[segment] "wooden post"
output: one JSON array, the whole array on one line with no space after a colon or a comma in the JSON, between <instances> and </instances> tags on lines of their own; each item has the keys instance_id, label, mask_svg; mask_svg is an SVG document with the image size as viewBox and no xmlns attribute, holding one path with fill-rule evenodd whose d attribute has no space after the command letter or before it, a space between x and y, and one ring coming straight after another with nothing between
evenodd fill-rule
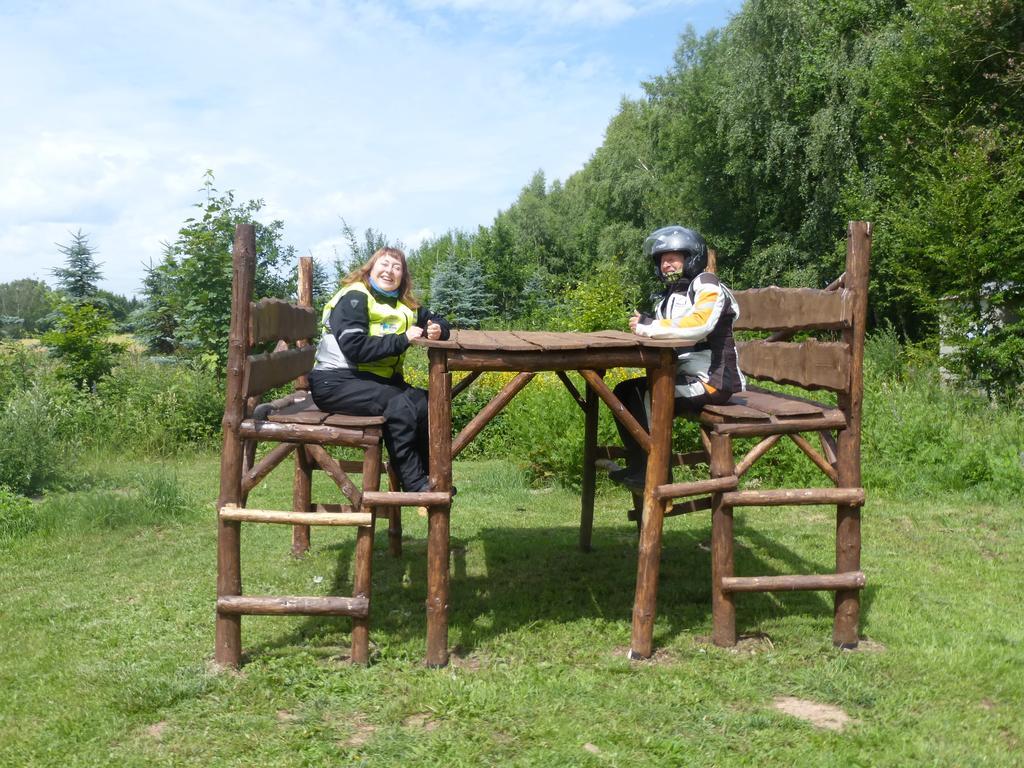
<instances>
[{"instance_id":1,"label":"wooden post","mask_svg":"<svg viewBox=\"0 0 1024 768\"><path fill-rule=\"evenodd\" d=\"M313 261L311 256L304 256L299 258L297 280L297 306L313 308ZM308 376L302 375L296 379L295 389L309 390ZM306 340L298 340L295 345L300 348L308 345Z\"/></svg>"},{"instance_id":2,"label":"wooden post","mask_svg":"<svg viewBox=\"0 0 1024 768\"><path fill-rule=\"evenodd\" d=\"M293 511L309 511L311 501L312 466L304 450L303 446L299 445L296 452L296 461L293 485ZM313 268L312 257L304 256L299 258L297 277L297 305L303 307L312 307L312 278ZM311 543L309 526L298 525L293 527L292 538L292 554L297 557L303 555L309 550ZM295 389L309 389L308 377L304 375L296 379ZM304 347L308 343L304 340L300 340L295 343L299 347Z\"/></svg>"},{"instance_id":3,"label":"wooden post","mask_svg":"<svg viewBox=\"0 0 1024 768\"><path fill-rule=\"evenodd\" d=\"M387 514L389 522L388 534L389 552L393 557L400 557L402 553L402 508L398 506L387 507ZM387 468L389 491L399 491L400 487L397 473L389 462Z\"/></svg>"},{"instance_id":4,"label":"wooden post","mask_svg":"<svg viewBox=\"0 0 1024 768\"><path fill-rule=\"evenodd\" d=\"M711 577L712 589L712 642L719 646L732 646L736 643L735 608L733 594L722 589L722 579L734 576L733 510L724 503L722 492L712 493ZM710 444L710 473L713 478L725 477L733 474L734 470L731 436L711 432L708 436Z\"/></svg>"},{"instance_id":5,"label":"wooden post","mask_svg":"<svg viewBox=\"0 0 1024 768\"><path fill-rule=\"evenodd\" d=\"M427 603L427 634L426 665L430 667L445 667L448 663L448 629L450 505L429 507L428 522ZM430 442L429 471L432 488L437 491L449 491L451 487L452 469L451 446L451 377L447 370L447 352L441 348L430 348L428 352L429 364L429 438Z\"/></svg>"},{"instance_id":6,"label":"wooden post","mask_svg":"<svg viewBox=\"0 0 1024 768\"><path fill-rule=\"evenodd\" d=\"M588 382L585 393L583 463L582 472L582 488L581 517L579 537L579 546L582 551L587 552L591 551L591 544L596 486L596 469L595 465L599 410L599 398L593 387Z\"/></svg>"},{"instance_id":7,"label":"wooden post","mask_svg":"<svg viewBox=\"0 0 1024 768\"><path fill-rule=\"evenodd\" d=\"M367 598L369 607L372 587L372 572L373 538L375 523L375 512L371 507L371 522L369 526L360 526L357 530L354 560L353 598ZM379 443L367 447L364 452L362 470L362 487L363 493L379 490L381 469L381 448ZM353 619L352 632L351 659L354 664L369 664L369 611L366 616Z\"/></svg>"},{"instance_id":8,"label":"wooden post","mask_svg":"<svg viewBox=\"0 0 1024 768\"><path fill-rule=\"evenodd\" d=\"M706 271L712 273L717 273L717 253L716 249L708 247L708 261Z\"/></svg>"},{"instance_id":9,"label":"wooden post","mask_svg":"<svg viewBox=\"0 0 1024 768\"><path fill-rule=\"evenodd\" d=\"M313 468L304 446L300 444L295 449L295 466L293 484L293 499L292 510L298 512L311 512L311 489ZM303 555L310 549L310 525L295 525L292 530L292 556L299 557Z\"/></svg>"},{"instance_id":10,"label":"wooden post","mask_svg":"<svg viewBox=\"0 0 1024 768\"><path fill-rule=\"evenodd\" d=\"M220 476L220 487L217 506L218 510L227 504L240 505L243 456L243 442L239 435L239 426L244 417L245 397L243 377L248 345L249 315L255 268L255 230L253 224L239 224L236 229L233 247L232 315L229 336L225 411L222 422L223 440ZM221 519L218 513L218 561L217 598L241 595L240 550L240 522ZM215 662L222 665L238 666L241 658L241 615L216 611Z\"/></svg>"},{"instance_id":11,"label":"wooden post","mask_svg":"<svg viewBox=\"0 0 1024 768\"><path fill-rule=\"evenodd\" d=\"M643 498L643 511L639 545L636 588L632 621L632 635L629 656L633 659L649 658L653 649L653 632L656 608L658 574L660 567L661 541L665 502L654 495L654 488L665 483L668 477L674 404L675 354L671 348L659 349L659 366L648 370L649 388L651 400L651 449L649 454Z\"/></svg>"},{"instance_id":12,"label":"wooden post","mask_svg":"<svg viewBox=\"0 0 1024 768\"><path fill-rule=\"evenodd\" d=\"M839 487L861 487L860 451L861 447L861 422L863 398L863 379L862 375L867 304L868 272L871 246L872 228L869 222L855 221L849 223L848 232L845 289L853 293L854 325L843 332L843 339L851 348L850 381L849 393L839 393L838 404L847 419L847 428L838 432L836 469ZM836 573L860 571L861 532L860 527L860 506L837 505L836 552ZM859 641L860 590L838 590L835 595L834 612L833 645L845 648L855 648Z\"/></svg>"}]
</instances>

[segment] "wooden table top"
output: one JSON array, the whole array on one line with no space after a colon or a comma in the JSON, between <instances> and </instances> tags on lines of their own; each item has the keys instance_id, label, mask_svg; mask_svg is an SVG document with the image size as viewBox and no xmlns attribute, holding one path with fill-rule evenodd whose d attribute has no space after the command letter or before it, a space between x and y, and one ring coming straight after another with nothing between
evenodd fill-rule
<instances>
[{"instance_id":1,"label":"wooden table top","mask_svg":"<svg viewBox=\"0 0 1024 768\"><path fill-rule=\"evenodd\" d=\"M450 339L444 341L430 340L423 338L416 339L413 344L426 347L477 352L527 352L622 350L622 349L680 347L691 346L690 342L675 340L657 340L639 336L632 333L610 330L585 333L576 332L520 331L452 330Z\"/></svg>"}]
</instances>

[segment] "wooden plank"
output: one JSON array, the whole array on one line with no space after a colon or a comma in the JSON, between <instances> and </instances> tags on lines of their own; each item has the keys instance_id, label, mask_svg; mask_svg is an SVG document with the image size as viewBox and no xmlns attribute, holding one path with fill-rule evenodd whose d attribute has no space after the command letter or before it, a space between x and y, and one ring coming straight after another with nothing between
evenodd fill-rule
<instances>
[{"instance_id":1,"label":"wooden plank","mask_svg":"<svg viewBox=\"0 0 1024 768\"><path fill-rule=\"evenodd\" d=\"M835 342L820 342L812 340L800 343L756 341L741 342L737 344L740 368L748 377L770 380L778 383L798 385L807 389L827 389L838 392L848 391L850 383L850 349L847 344Z\"/></svg>"},{"instance_id":2,"label":"wooden plank","mask_svg":"<svg viewBox=\"0 0 1024 768\"><path fill-rule=\"evenodd\" d=\"M754 387L750 387L747 391L732 396L739 403L762 413L783 418L794 417L820 416L827 411L832 411L834 408L812 400L790 396Z\"/></svg>"},{"instance_id":3,"label":"wooden plank","mask_svg":"<svg viewBox=\"0 0 1024 768\"><path fill-rule=\"evenodd\" d=\"M461 349L470 350L503 351L531 352L542 351L542 347L523 338L525 333L518 335L511 332L497 331L465 330L458 333L457 342Z\"/></svg>"},{"instance_id":4,"label":"wooden plank","mask_svg":"<svg viewBox=\"0 0 1024 768\"><path fill-rule=\"evenodd\" d=\"M724 419L735 420L758 420L765 421L770 419L770 414L748 405L744 393L737 393L725 404L708 404L703 407L703 413L719 415Z\"/></svg>"},{"instance_id":5,"label":"wooden plank","mask_svg":"<svg viewBox=\"0 0 1024 768\"><path fill-rule=\"evenodd\" d=\"M847 416L849 428L838 435L836 466L839 486L855 487L861 485L861 427L863 396L863 361L868 299L869 267L872 237L872 224L864 221L851 221L848 225L847 242L846 285L855 295L855 321L852 327L843 332L843 339L851 348L851 384L848 392L838 397L839 405ZM836 572L859 571L861 544L861 509L856 506L838 506L837 511L836 540ZM834 607L833 645L840 647L855 647L859 641L860 594L855 589L836 592Z\"/></svg>"},{"instance_id":6,"label":"wooden plank","mask_svg":"<svg viewBox=\"0 0 1024 768\"><path fill-rule=\"evenodd\" d=\"M768 287L735 291L734 295L740 307L740 315L733 327L738 330L775 330L794 331L814 329L835 329L847 327L851 324L853 309L852 298L846 291L838 290L831 291L806 288L782 288L772 286Z\"/></svg>"},{"instance_id":7,"label":"wooden plank","mask_svg":"<svg viewBox=\"0 0 1024 768\"><path fill-rule=\"evenodd\" d=\"M302 512L241 508L226 506L220 510L221 519L251 522L296 525L355 526L366 526L373 524L373 513L348 512L336 513Z\"/></svg>"},{"instance_id":8,"label":"wooden plank","mask_svg":"<svg viewBox=\"0 0 1024 768\"><path fill-rule=\"evenodd\" d=\"M308 394L303 400L296 399L290 404L275 410L266 416L266 420L278 423L307 424L321 424L328 414L318 409Z\"/></svg>"},{"instance_id":9,"label":"wooden plank","mask_svg":"<svg viewBox=\"0 0 1024 768\"><path fill-rule=\"evenodd\" d=\"M239 428L239 435L245 438L266 441L293 442L311 444L363 446L375 444L379 441L379 436L367 430L343 428L323 425L277 423L266 421L256 421L251 419L242 422Z\"/></svg>"},{"instance_id":10,"label":"wooden plank","mask_svg":"<svg viewBox=\"0 0 1024 768\"><path fill-rule=\"evenodd\" d=\"M853 506L863 506L865 499L864 488L828 488L811 488L732 491L723 494L723 503L732 506L786 506L839 504Z\"/></svg>"},{"instance_id":11,"label":"wooden plank","mask_svg":"<svg viewBox=\"0 0 1024 768\"><path fill-rule=\"evenodd\" d=\"M218 507L231 503L241 503L242 494L243 440L238 430L244 418L246 406L245 385L248 321L255 270L255 227L251 224L237 224L232 250L233 271L225 407L222 423L223 431ZM240 537L240 522L217 520L217 596L222 598L241 594ZM215 660L217 664L238 667L241 657L241 623L240 618L217 612L215 635Z\"/></svg>"},{"instance_id":12,"label":"wooden plank","mask_svg":"<svg viewBox=\"0 0 1024 768\"><path fill-rule=\"evenodd\" d=\"M537 348L552 351L575 349L579 346L580 340L572 338L569 334L564 333L537 331L509 331L507 333L525 343L529 343Z\"/></svg>"},{"instance_id":13,"label":"wooden plank","mask_svg":"<svg viewBox=\"0 0 1024 768\"><path fill-rule=\"evenodd\" d=\"M276 387L290 382L306 373L311 369L315 359L315 347L309 347L289 349L282 351L249 356L247 361L248 373L246 379L246 395L257 395Z\"/></svg>"},{"instance_id":14,"label":"wooden plank","mask_svg":"<svg viewBox=\"0 0 1024 768\"><path fill-rule=\"evenodd\" d=\"M451 493L447 491L407 492L383 491L372 492L368 491L363 494L362 501L365 506L432 506L447 505L451 504Z\"/></svg>"},{"instance_id":15,"label":"wooden plank","mask_svg":"<svg viewBox=\"0 0 1024 768\"><path fill-rule=\"evenodd\" d=\"M384 416L365 416L334 413L330 413L324 420L324 425L327 426L356 429L362 429L370 433L378 434L380 430L372 430L373 427L379 427L383 425L385 421Z\"/></svg>"},{"instance_id":16,"label":"wooden plank","mask_svg":"<svg viewBox=\"0 0 1024 768\"><path fill-rule=\"evenodd\" d=\"M264 298L252 304L249 331L250 347L266 341L284 340L290 342L314 338L317 333L317 320L314 310L310 307L301 307L276 298Z\"/></svg>"},{"instance_id":17,"label":"wooden plank","mask_svg":"<svg viewBox=\"0 0 1024 768\"><path fill-rule=\"evenodd\" d=\"M722 579L722 590L729 593L744 592L765 592L811 590L859 590L865 586L866 579L862 570L835 574L766 576L756 577L727 577Z\"/></svg>"},{"instance_id":18,"label":"wooden plank","mask_svg":"<svg viewBox=\"0 0 1024 768\"><path fill-rule=\"evenodd\" d=\"M450 505L428 507L427 560L427 596L426 603L427 635L425 663L428 667L437 668L446 666L449 660L448 643L448 621L450 578ZM448 353L439 349L430 349L428 353L429 379L428 419L430 428L429 445L429 474L432 487L442 492L450 492L452 475L451 436L452 425L451 408L451 376L448 372Z\"/></svg>"},{"instance_id":19,"label":"wooden plank","mask_svg":"<svg viewBox=\"0 0 1024 768\"><path fill-rule=\"evenodd\" d=\"M646 368L657 366L658 349L644 346L598 349L582 349L564 350L554 353L539 351L506 351L460 350L448 352L447 363L448 370L515 371L568 371L584 369L605 370L615 367Z\"/></svg>"},{"instance_id":20,"label":"wooden plank","mask_svg":"<svg viewBox=\"0 0 1024 768\"><path fill-rule=\"evenodd\" d=\"M216 605L218 614L237 615L339 615L362 618L369 616L369 599L364 597L346 597L328 596L316 597L294 596L227 596L218 598Z\"/></svg>"},{"instance_id":21,"label":"wooden plank","mask_svg":"<svg viewBox=\"0 0 1024 768\"><path fill-rule=\"evenodd\" d=\"M713 424L712 430L714 434L730 435L740 437L746 437L787 434L816 431L824 429L844 429L846 425L845 417L840 411L835 411L820 418L809 418L778 420L774 419L770 422Z\"/></svg>"},{"instance_id":22,"label":"wooden plank","mask_svg":"<svg viewBox=\"0 0 1024 768\"><path fill-rule=\"evenodd\" d=\"M654 488L668 476L674 401L674 355L671 349L661 349L659 357L659 365L649 371L649 389L651 401L649 453L642 502L642 518L638 548L637 576L632 617L632 628L629 655L631 659L649 658L653 651L653 638L662 542L663 522L666 503L655 497ZM592 377L587 376L588 383L594 384Z\"/></svg>"}]
</instances>

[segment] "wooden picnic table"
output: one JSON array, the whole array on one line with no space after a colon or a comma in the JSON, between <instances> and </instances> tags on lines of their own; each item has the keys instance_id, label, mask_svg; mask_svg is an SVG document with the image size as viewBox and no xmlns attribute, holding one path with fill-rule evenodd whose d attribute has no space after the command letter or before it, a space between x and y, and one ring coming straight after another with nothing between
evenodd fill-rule
<instances>
[{"instance_id":1,"label":"wooden picnic table","mask_svg":"<svg viewBox=\"0 0 1024 768\"><path fill-rule=\"evenodd\" d=\"M428 348L429 384L430 479L436 492L448 492L452 486L452 460L480 431L539 371L555 371L585 414L586 445L593 445L597 430L598 397L605 401L612 412L650 452L644 489L631 648L650 649L652 640L661 546L663 504L653 494L654 487L665 482L669 467L674 401L675 349L687 345L676 340L654 340L619 331L602 331L593 333L455 330L448 341L415 340L414 344ZM440 667L448 663L450 504L428 508L427 666ZM649 434L632 418L603 381L603 372L616 366L647 369L651 398L651 421ZM453 439L452 435L452 397L486 370L519 373ZM586 395L582 396L565 373L576 370L586 381ZM581 524L581 548L589 549L590 519ZM451 371L470 371L453 391ZM584 456L583 474L595 472L593 456ZM583 516L592 515L593 499L583 499ZM583 487L593 494L593 477Z\"/></svg>"}]
</instances>

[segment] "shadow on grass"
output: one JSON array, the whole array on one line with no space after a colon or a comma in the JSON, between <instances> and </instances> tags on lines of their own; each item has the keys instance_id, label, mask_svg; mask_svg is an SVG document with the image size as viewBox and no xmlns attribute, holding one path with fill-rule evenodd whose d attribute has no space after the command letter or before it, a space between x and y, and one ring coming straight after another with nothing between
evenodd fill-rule
<instances>
[{"instance_id":1,"label":"shadow on grass","mask_svg":"<svg viewBox=\"0 0 1024 768\"><path fill-rule=\"evenodd\" d=\"M452 537L449 628L449 645L469 654L495 638L540 622L568 623L596 619L624 623L623 644L628 643L636 574L637 534L632 524L619 527L597 527L594 533L594 551L585 554L578 549L578 532L574 527L484 528L467 538ZM673 530L669 520L663 538L655 645L663 645L682 634L706 634L710 626L710 554L707 550L708 527L685 531ZM393 642L423 642L425 637L426 540L405 538L402 558L394 558L387 553L386 530L379 525L374 550L371 637L386 637ZM737 633L754 632L762 623L782 616L805 615L830 626L833 608L831 592L780 592L737 595ZM740 575L813 574L831 570L824 560L811 561L747 525L737 526L736 573ZM309 617L292 630L283 632L272 642L250 649L254 656L291 646L316 643L349 631L350 621L334 617ZM324 547L338 557L330 594L351 594L350 570L355 537ZM863 594L862 613L868 612L872 591ZM830 543L824 534L821 544Z\"/></svg>"}]
</instances>

